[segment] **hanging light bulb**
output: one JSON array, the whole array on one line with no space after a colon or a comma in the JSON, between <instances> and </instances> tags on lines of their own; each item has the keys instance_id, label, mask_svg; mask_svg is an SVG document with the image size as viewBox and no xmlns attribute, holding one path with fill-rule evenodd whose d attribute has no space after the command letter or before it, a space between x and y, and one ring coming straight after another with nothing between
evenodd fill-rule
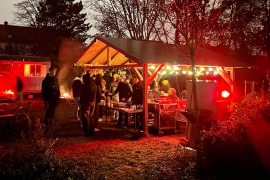
<instances>
[{"instance_id":1,"label":"hanging light bulb","mask_svg":"<svg viewBox=\"0 0 270 180\"><path fill-rule=\"evenodd\" d=\"M214 71L214 75L217 75L219 73L216 71Z\"/></svg>"},{"instance_id":2,"label":"hanging light bulb","mask_svg":"<svg viewBox=\"0 0 270 180\"><path fill-rule=\"evenodd\" d=\"M184 70L184 71L181 72L184 74L188 73Z\"/></svg>"},{"instance_id":3,"label":"hanging light bulb","mask_svg":"<svg viewBox=\"0 0 270 180\"><path fill-rule=\"evenodd\" d=\"M193 74L192 71L189 71L188 74L191 75Z\"/></svg>"},{"instance_id":4,"label":"hanging light bulb","mask_svg":"<svg viewBox=\"0 0 270 180\"><path fill-rule=\"evenodd\" d=\"M200 69L201 71L205 71L203 70L206 68L202 67Z\"/></svg>"},{"instance_id":5,"label":"hanging light bulb","mask_svg":"<svg viewBox=\"0 0 270 180\"><path fill-rule=\"evenodd\" d=\"M163 74L166 74L168 72L164 71L163 70Z\"/></svg>"},{"instance_id":6,"label":"hanging light bulb","mask_svg":"<svg viewBox=\"0 0 270 180\"><path fill-rule=\"evenodd\" d=\"M213 68L211 67L210 66L208 70L210 71L213 71Z\"/></svg>"},{"instance_id":7,"label":"hanging light bulb","mask_svg":"<svg viewBox=\"0 0 270 180\"><path fill-rule=\"evenodd\" d=\"M208 72L207 70L206 75L209 75L209 71Z\"/></svg>"}]
</instances>

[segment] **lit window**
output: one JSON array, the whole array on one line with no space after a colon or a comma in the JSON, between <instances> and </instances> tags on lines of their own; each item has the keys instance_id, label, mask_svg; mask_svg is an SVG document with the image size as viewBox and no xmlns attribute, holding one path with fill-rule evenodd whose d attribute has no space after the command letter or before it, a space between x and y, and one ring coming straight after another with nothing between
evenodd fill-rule
<instances>
[{"instance_id":1,"label":"lit window","mask_svg":"<svg viewBox=\"0 0 270 180\"><path fill-rule=\"evenodd\" d=\"M48 66L44 65L39 65L27 64L26 66L25 64L24 71L24 75L27 76L34 77L38 76L41 77L45 77L46 75L46 67Z\"/></svg>"}]
</instances>

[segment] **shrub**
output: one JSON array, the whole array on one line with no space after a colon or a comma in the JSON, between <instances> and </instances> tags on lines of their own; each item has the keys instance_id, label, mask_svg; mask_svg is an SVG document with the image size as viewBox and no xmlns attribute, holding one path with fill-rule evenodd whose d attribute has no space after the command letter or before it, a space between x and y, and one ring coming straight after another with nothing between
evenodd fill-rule
<instances>
[{"instance_id":1,"label":"shrub","mask_svg":"<svg viewBox=\"0 0 270 180\"><path fill-rule=\"evenodd\" d=\"M45 129L44 125L39 123L39 118L35 122L35 126L34 130L30 134L30 138L26 139L24 133L21 134L23 140L15 143L12 147L7 150L2 150L0 160L0 179L51 179L85 179L85 175L79 168L75 159L71 159L62 161L56 157L54 152L52 148L53 144L58 140L56 139L48 138L44 138L45 133Z\"/></svg>"},{"instance_id":2,"label":"shrub","mask_svg":"<svg viewBox=\"0 0 270 180\"><path fill-rule=\"evenodd\" d=\"M208 132L205 129L202 133L202 147L201 151L203 159L203 163L208 176L217 179L225 179L240 176L237 178L257 179L261 177L263 180L266 173L265 169L261 162L254 146L253 142L257 140L256 134L261 130L256 125L257 121L267 116L265 112L270 106L269 101L263 99L257 94L249 94L240 102L230 106L231 116L226 122L213 124Z\"/></svg>"}]
</instances>

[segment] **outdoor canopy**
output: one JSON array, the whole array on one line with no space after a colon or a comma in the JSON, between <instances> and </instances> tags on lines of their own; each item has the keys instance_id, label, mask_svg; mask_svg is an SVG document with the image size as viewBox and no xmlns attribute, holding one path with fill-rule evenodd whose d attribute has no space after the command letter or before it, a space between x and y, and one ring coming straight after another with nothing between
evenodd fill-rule
<instances>
[{"instance_id":1,"label":"outdoor canopy","mask_svg":"<svg viewBox=\"0 0 270 180\"><path fill-rule=\"evenodd\" d=\"M93 67L98 66L120 66L118 65L135 66L136 63L138 67L141 66L145 63L152 64L164 64L173 65L190 66L191 62L190 58L173 45L164 43L159 41L140 40L122 39L118 38L106 37L97 36L89 45L86 49L76 60L73 65L85 65ZM227 56L205 49L195 57L196 66L228 67L236 68L251 67L251 66L236 59L236 57L231 56Z\"/></svg>"},{"instance_id":2,"label":"outdoor canopy","mask_svg":"<svg viewBox=\"0 0 270 180\"><path fill-rule=\"evenodd\" d=\"M137 75L140 76L143 81L143 88L144 96L143 105L144 133L148 135L148 100L147 102L148 92L147 87L154 79L158 74L159 71L163 68L165 64L172 65L191 66L191 62L190 58L180 51L174 45L161 42L145 40L135 40L96 36L86 49L75 61L71 66L84 66L92 68L113 68L128 67L132 68ZM233 86L234 74L233 69L235 68L252 67L232 57L223 55L205 49L195 57L195 65L200 66L217 67L221 69L220 74L231 87L231 91L233 92ZM153 73L152 72L149 77L148 65L150 64L156 64L157 66ZM142 75L137 71L137 67L143 67ZM224 68L229 69L233 72L229 75Z\"/></svg>"}]
</instances>

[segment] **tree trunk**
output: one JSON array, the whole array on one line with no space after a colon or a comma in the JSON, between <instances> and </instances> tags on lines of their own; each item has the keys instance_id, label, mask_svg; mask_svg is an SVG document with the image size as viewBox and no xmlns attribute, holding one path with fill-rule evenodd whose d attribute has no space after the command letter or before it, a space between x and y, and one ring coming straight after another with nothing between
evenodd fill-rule
<instances>
[{"instance_id":1,"label":"tree trunk","mask_svg":"<svg viewBox=\"0 0 270 180\"><path fill-rule=\"evenodd\" d=\"M195 65L195 58L194 51L191 51L191 55L192 71L192 88L194 104L195 122L195 127L194 125L195 133L195 147L197 151L197 163L198 171L202 171L202 167L203 167L202 163L201 146L201 137L200 130L201 124L199 117L200 113L198 105L197 89Z\"/></svg>"}]
</instances>

